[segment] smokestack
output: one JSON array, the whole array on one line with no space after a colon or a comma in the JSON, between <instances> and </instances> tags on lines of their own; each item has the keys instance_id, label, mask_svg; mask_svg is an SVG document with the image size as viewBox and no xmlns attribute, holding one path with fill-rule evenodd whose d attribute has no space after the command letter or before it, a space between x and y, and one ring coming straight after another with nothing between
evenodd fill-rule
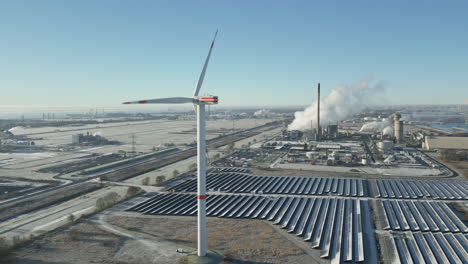
<instances>
[{"instance_id":1,"label":"smokestack","mask_svg":"<svg viewBox=\"0 0 468 264\"><path fill-rule=\"evenodd\" d=\"M320 83L318 83L318 96L317 103L318 101L317 108L317 135L319 136L321 135L320 120Z\"/></svg>"}]
</instances>

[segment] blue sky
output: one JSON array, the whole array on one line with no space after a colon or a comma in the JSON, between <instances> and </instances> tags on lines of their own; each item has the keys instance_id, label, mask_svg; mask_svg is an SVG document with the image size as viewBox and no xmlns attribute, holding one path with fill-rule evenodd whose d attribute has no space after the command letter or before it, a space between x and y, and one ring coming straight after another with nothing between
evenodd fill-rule
<instances>
[{"instance_id":1,"label":"blue sky","mask_svg":"<svg viewBox=\"0 0 468 264\"><path fill-rule=\"evenodd\" d=\"M339 84L351 84L369 76L387 82L385 97L389 104L425 104L468 103L468 1L234 1L132 1L128 0L100 1L44 1L0 0L0 105L116 105L128 100L175 96L191 96L214 32L218 27L220 31L202 91L218 95L222 105L232 106L263 105L307 105L314 99L316 82L321 81L323 94Z\"/></svg>"}]
</instances>

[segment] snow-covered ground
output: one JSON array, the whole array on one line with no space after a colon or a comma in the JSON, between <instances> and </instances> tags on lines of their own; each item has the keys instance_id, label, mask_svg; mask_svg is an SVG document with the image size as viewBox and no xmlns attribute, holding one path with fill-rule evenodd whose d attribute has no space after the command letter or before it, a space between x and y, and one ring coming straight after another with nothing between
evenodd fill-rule
<instances>
[{"instance_id":1,"label":"snow-covered ground","mask_svg":"<svg viewBox=\"0 0 468 264\"><path fill-rule=\"evenodd\" d=\"M36 145L45 146L55 146L71 144L72 140L72 135L80 133L86 134L88 132L92 134L98 133L107 139L122 142L124 145L109 145L99 148L88 150L89 152L100 153L116 152L119 150L130 151L132 148L132 134L135 134L136 150L140 152L147 152L159 145L171 143L176 144L182 144L191 143L196 140L196 133L182 133L191 130L195 132L196 126L196 121L184 121L152 120L150 121L124 122L122 123L97 124L81 126L57 127L27 128L19 127L15 128L10 131L16 135L27 135L31 139L36 138L34 141ZM210 133L210 130L216 130L225 129L229 131L234 127L236 129L244 129L264 124L273 121L272 119L244 119L240 120L207 120L207 140L218 136L218 134Z\"/></svg>"},{"instance_id":2,"label":"snow-covered ground","mask_svg":"<svg viewBox=\"0 0 468 264\"><path fill-rule=\"evenodd\" d=\"M0 153L0 167L1 165L12 164L26 161L30 161L49 158L57 156L57 153L51 152L9 152L5 153Z\"/></svg>"},{"instance_id":3,"label":"snow-covered ground","mask_svg":"<svg viewBox=\"0 0 468 264\"><path fill-rule=\"evenodd\" d=\"M384 168L373 168L365 167L361 169L367 173L373 174L392 175L414 176L433 176L438 175L444 173L438 169L430 168L429 167L423 168L408 168L404 167Z\"/></svg>"},{"instance_id":4,"label":"snow-covered ground","mask_svg":"<svg viewBox=\"0 0 468 264\"><path fill-rule=\"evenodd\" d=\"M388 175L397 176L433 176L442 174L443 172L437 169L431 168L383 168L359 167L352 167L330 166L314 165L308 164L286 163L282 164L278 163L273 167L278 168L286 169L305 170L335 172L352 173L351 169L358 170L353 172L359 173L372 174Z\"/></svg>"},{"instance_id":5,"label":"snow-covered ground","mask_svg":"<svg viewBox=\"0 0 468 264\"><path fill-rule=\"evenodd\" d=\"M53 179L54 174L37 172L38 169L57 164L69 162L80 158L91 153L115 153L121 150L126 151L132 151L132 134L135 134L135 147L137 152L152 152L153 147L169 143L180 145L194 142L196 138L195 130L196 126L195 121L185 121L152 120L150 121L143 121L88 125L82 126L56 127L28 128L18 127L10 131L16 135L26 135L38 145L43 146L58 146L71 144L72 135L80 133L98 133L108 139L122 142L122 145L88 146L78 147L73 151L42 152L32 153L0 153L0 176L33 178L34 179ZM210 130L226 129L228 133L233 127L237 130L261 125L275 120L271 119L243 119L241 120L211 120L207 121L208 139L219 136L214 133L209 133ZM183 164L187 167L195 161L190 160ZM252 138L238 143L245 144ZM184 133L192 129L193 133Z\"/></svg>"}]
</instances>

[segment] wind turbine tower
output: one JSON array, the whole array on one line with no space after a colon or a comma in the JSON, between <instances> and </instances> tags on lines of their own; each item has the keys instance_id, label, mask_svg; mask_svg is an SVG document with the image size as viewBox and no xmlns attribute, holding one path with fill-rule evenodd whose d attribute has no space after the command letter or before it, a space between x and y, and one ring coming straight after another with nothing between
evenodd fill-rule
<instances>
[{"instance_id":1,"label":"wind turbine tower","mask_svg":"<svg viewBox=\"0 0 468 264\"><path fill-rule=\"evenodd\" d=\"M206 128L205 123L206 119L205 112L205 105L213 105L218 103L218 96L199 96L199 92L202 86L204 78L215 41L218 32L216 31L201 73L194 92L193 97L179 97L163 98L147 100L143 100L123 103L124 104L175 104L192 103L195 107L197 119L197 161L198 165L197 174L197 185L198 189L197 194L198 216L198 256L206 256L206 155Z\"/></svg>"}]
</instances>

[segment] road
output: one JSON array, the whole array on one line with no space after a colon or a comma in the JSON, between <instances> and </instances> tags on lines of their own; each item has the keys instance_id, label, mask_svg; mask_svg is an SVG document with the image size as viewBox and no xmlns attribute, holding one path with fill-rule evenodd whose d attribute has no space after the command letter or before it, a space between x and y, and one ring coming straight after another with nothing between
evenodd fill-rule
<instances>
[{"instance_id":1,"label":"road","mask_svg":"<svg viewBox=\"0 0 468 264\"><path fill-rule=\"evenodd\" d=\"M27 238L32 235L36 236L55 229L56 228L70 222L70 214L76 219L84 215L91 214L96 211L96 200L101 197L104 197L107 193L115 192L122 197L124 197L127 191L128 187L124 186L111 186L87 194L71 200L28 213L20 215L0 223L0 235L8 238L12 238L16 236Z\"/></svg>"}]
</instances>

